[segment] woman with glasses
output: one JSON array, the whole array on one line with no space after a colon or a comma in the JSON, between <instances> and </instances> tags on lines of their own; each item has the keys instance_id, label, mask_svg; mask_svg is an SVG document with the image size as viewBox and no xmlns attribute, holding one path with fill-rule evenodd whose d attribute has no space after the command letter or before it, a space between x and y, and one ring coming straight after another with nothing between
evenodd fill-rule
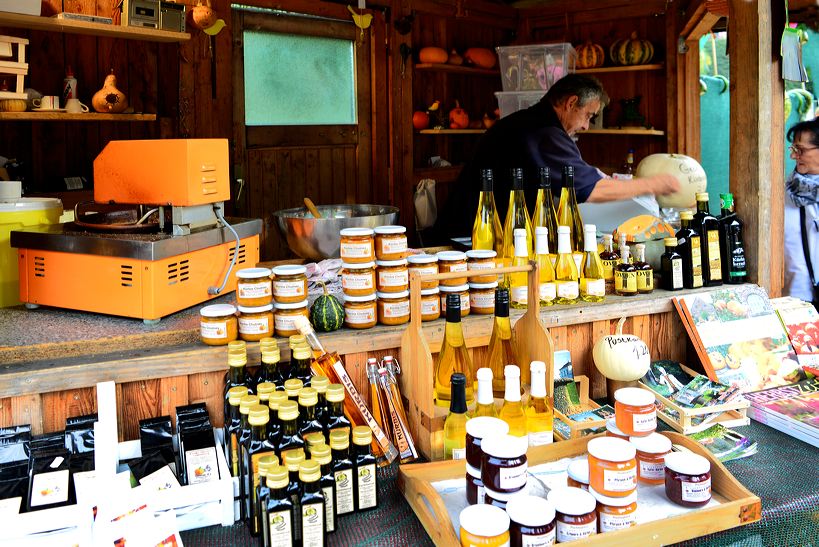
<instances>
[{"instance_id":1,"label":"woman with glasses","mask_svg":"<svg viewBox=\"0 0 819 547\"><path fill-rule=\"evenodd\" d=\"M788 130L787 137L792 143L789 148L791 157L796 163L794 171L787 179L786 184L784 236L785 246L785 293L815 304L819 304L819 226L819 119L797 123Z\"/></svg>"}]
</instances>

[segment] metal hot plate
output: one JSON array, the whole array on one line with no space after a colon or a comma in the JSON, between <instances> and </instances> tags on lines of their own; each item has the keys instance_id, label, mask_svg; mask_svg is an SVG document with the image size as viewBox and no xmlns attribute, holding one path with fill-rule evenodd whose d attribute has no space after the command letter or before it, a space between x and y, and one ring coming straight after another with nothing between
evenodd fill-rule
<instances>
[{"instance_id":1,"label":"metal hot plate","mask_svg":"<svg viewBox=\"0 0 819 547\"><path fill-rule=\"evenodd\" d=\"M192 231L189 235L173 235L164 233L134 234L94 232L85 230L72 223L36 226L11 231L10 240L11 247L30 249L129 258L153 261L181 255L186 253L213 246L235 241L235 236L226 228L209 228ZM262 233L262 223L260 219L227 218L241 239Z\"/></svg>"}]
</instances>

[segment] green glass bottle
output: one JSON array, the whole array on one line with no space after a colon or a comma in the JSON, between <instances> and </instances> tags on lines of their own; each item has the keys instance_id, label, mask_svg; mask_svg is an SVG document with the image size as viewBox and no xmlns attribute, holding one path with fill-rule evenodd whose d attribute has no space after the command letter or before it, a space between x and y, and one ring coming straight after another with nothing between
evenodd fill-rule
<instances>
[{"instance_id":1,"label":"green glass bottle","mask_svg":"<svg viewBox=\"0 0 819 547\"><path fill-rule=\"evenodd\" d=\"M335 505L337 516L353 513L355 509L354 488L354 474L353 463L350 457L349 442L349 431L338 429L330 432L330 445L333 457L332 470L335 481Z\"/></svg>"},{"instance_id":2,"label":"green glass bottle","mask_svg":"<svg viewBox=\"0 0 819 547\"><path fill-rule=\"evenodd\" d=\"M742 233L743 229L743 224L734 210L734 199L731 193L720 194L721 205L720 232L721 261L724 281L729 284L740 284L745 282L747 277L745 252Z\"/></svg>"},{"instance_id":3,"label":"green glass bottle","mask_svg":"<svg viewBox=\"0 0 819 547\"><path fill-rule=\"evenodd\" d=\"M281 465L273 465L268 471L266 477L266 485L268 492L263 498L262 513L263 524L262 533L262 547L293 547L295 543L295 526L294 507L291 499L288 495L286 490L289 483L289 476L287 468Z\"/></svg>"},{"instance_id":4,"label":"green glass bottle","mask_svg":"<svg viewBox=\"0 0 819 547\"><path fill-rule=\"evenodd\" d=\"M355 510L359 512L374 509L378 506L378 494L377 461L371 450L372 432L368 426L358 426L353 429L352 436L354 453L353 458L356 479L354 492Z\"/></svg>"},{"instance_id":5,"label":"green glass bottle","mask_svg":"<svg viewBox=\"0 0 819 547\"><path fill-rule=\"evenodd\" d=\"M466 395L465 391L466 379L464 374L457 372L451 375L451 392L450 409L444 423L444 459L465 459L466 451L465 442L467 414Z\"/></svg>"}]
</instances>

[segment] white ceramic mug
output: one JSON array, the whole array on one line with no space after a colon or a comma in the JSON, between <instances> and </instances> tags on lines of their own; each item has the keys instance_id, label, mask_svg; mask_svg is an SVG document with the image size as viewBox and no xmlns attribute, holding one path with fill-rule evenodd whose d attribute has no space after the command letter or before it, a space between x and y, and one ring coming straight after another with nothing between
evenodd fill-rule
<instances>
[{"instance_id":1,"label":"white ceramic mug","mask_svg":"<svg viewBox=\"0 0 819 547\"><path fill-rule=\"evenodd\" d=\"M82 103L79 99L73 98L67 100L65 108L68 113L85 113L89 112L89 107Z\"/></svg>"},{"instance_id":2,"label":"white ceramic mug","mask_svg":"<svg viewBox=\"0 0 819 547\"><path fill-rule=\"evenodd\" d=\"M34 99L32 102L36 108L43 110L58 110L60 107L60 101L59 96L44 96L38 99Z\"/></svg>"}]
</instances>

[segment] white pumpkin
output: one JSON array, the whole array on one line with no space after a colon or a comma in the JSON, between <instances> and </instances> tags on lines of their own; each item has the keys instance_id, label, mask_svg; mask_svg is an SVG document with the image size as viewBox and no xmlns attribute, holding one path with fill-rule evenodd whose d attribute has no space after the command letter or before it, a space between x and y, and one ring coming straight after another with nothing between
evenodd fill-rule
<instances>
[{"instance_id":1,"label":"white pumpkin","mask_svg":"<svg viewBox=\"0 0 819 547\"><path fill-rule=\"evenodd\" d=\"M647 345L638 337L632 334L623 334L622 330L626 317L619 321L614 335L604 336L597 340L593 348L593 359L596 367L606 378L617 381L626 382L634 381L643 377L649 369L651 359Z\"/></svg>"},{"instance_id":2,"label":"white pumpkin","mask_svg":"<svg viewBox=\"0 0 819 547\"><path fill-rule=\"evenodd\" d=\"M696 159L680 154L653 154L646 157L638 164L635 174L639 179L659 174L669 174L675 176L680 184L680 191L664 196L657 195L656 199L660 207L682 209L696 206L696 193L707 191L707 177L703 168Z\"/></svg>"}]
</instances>

